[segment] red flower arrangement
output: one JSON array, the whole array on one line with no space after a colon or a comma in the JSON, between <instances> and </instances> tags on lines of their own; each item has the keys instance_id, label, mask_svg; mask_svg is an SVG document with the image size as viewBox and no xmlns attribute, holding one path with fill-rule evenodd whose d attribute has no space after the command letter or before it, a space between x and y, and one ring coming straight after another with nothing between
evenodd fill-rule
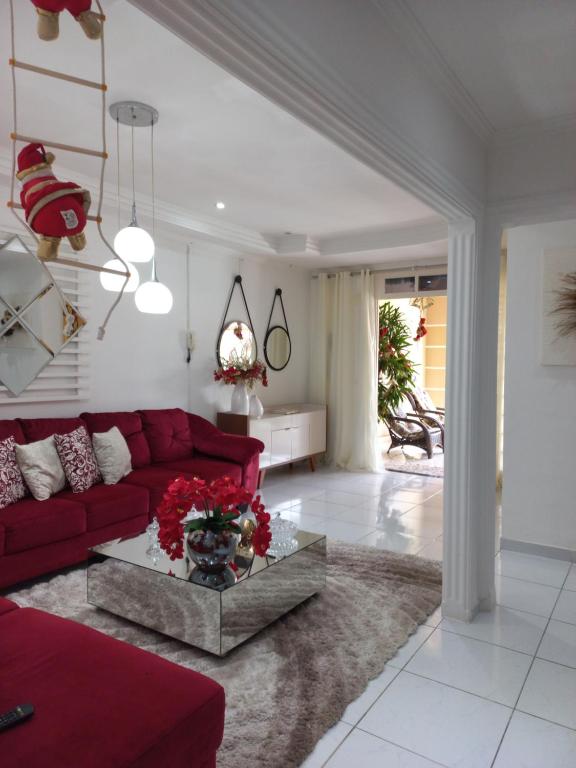
<instances>
[{"instance_id":1,"label":"red flower arrangement","mask_svg":"<svg viewBox=\"0 0 576 768\"><path fill-rule=\"evenodd\" d=\"M161 548L168 554L171 560L182 558L184 554L184 534L192 531L205 530L217 533L224 531L240 533L240 527L235 520L240 516L239 505L251 503L251 507L256 519L256 527L253 534L252 543L256 554L263 557L267 553L271 540L271 534L269 526L270 518L258 496L252 500L252 494L228 477L221 478L208 484L196 476L191 481L179 476L169 486L157 510L157 515L160 527L158 537ZM203 516L182 522L193 507L197 510L204 512Z\"/></svg>"},{"instance_id":2,"label":"red flower arrangement","mask_svg":"<svg viewBox=\"0 0 576 768\"><path fill-rule=\"evenodd\" d=\"M260 381L264 387L268 387L267 369L265 365L257 359L253 364L245 366L235 365L221 366L214 371L214 380L229 385L233 385L239 382L244 382L250 390L256 382Z\"/></svg>"}]
</instances>

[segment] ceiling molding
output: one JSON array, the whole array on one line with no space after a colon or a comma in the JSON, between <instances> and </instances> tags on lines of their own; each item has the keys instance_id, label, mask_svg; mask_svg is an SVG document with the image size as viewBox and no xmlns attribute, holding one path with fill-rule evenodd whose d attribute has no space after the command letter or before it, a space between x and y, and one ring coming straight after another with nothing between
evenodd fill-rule
<instances>
[{"instance_id":1,"label":"ceiling molding","mask_svg":"<svg viewBox=\"0 0 576 768\"><path fill-rule=\"evenodd\" d=\"M393 260L382 262L372 262L364 264L351 264L333 267L327 266L320 266L312 269L312 275L315 276L325 273L342 272L357 272L361 270L370 270L376 272L383 272L390 273L389 276L400 276L408 274L424 274L428 269L432 270L436 270L440 267L447 267L447 255L439 255L437 256L421 256L414 259L408 263L404 260Z\"/></svg>"},{"instance_id":2,"label":"ceiling molding","mask_svg":"<svg viewBox=\"0 0 576 768\"><path fill-rule=\"evenodd\" d=\"M496 131L492 139L492 146L504 146L522 139L535 137L553 133L576 132L576 114L557 116L541 120L533 121L520 125Z\"/></svg>"},{"instance_id":3,"label":"ceiling molding","mask_svg":"<svg viewBox=\"0 0 576 768\"><path fill-rule=\"evenodd\" d=\"M206 241L230 248L237 252L258 255L274 256L275 250L261 233L233 224L222 218L211 217L200 215L183 208L157 200L155 210L157 227L164 225L178 228L184 231L178 239ZM59 163L54 171L62 178L72 179L92 194L92 213L96 208L99 192L97 180L77 172ZM112 219L115 227L117 218L117 191L114 185L108 183L104 185L104 206L107 219ZM9 188L12 168L11 152L0 149L0 178ZM152 198L144 194L138 194L137 199L139 219L152 223ZM132 198L130 189L122 188L120 192L120 203L127 226ZM17 186L14 192L19 196Z\"/></svg>"},{"instance_id":4,"label":"ceiling molding","mask_svg":"<svg viewBox=\"0 0 576 768\"><path fill-rule=\"evenodd\" d=\"M267 241L274 247L275 253L279 256L318 256L320 252L318 241L308 234L302 234L286 233L282 235L267 237Z\"/></svg>"},{"instance_id":5,"label":"ceiling molding","mask_svg":"<svg viewBox=\"0 0 576 768\"><path fill-rule=\"evenodd\" d=\"M360 230L316 239L308 234L264 234L231 224L215 217L201 217L182 208L156 201L156 232L166 240L179 245L191 244L194 248L216 256L233 255L261 262L296 259L304 267L304 261L341 255L435 242L447 238L447 224L441 217L408 222L384 228ZM117 191L114 185L105 183L103 207L104 229L109 233L117 228ZM56 172L61 178L71 179L92 193L92 211L96 209L98 190L97 181L59 163ZM9 152L0 150L0 198L8 199L11 174L11 156ZM139 220L151 226L152 202L150 196L137 194ZM127 217L132 198L130 190L123 187L120 191L121 209Z\"/></svg>"},{"instance_id":6,"label":"ceiling molding","mask_svg":"<svg viewBox=\"0 0 576 768\"><path fill-rule=\"evenodd\" d=\"M576 130L576 114L561 115L505 128L496 128L470 93L437 47L416 15L404 0L370 0L388 20L393 23L414 56L419 60L429 75L450 100L456 109L480 138L492 146L510 143L521 138L551 132Z\"/></svg>"},{"instance_id":7,"label":"ceiling molding","mask_svg":"<svg viewBox=\"0 0 576 768\"><path fill-rule=\"evenodd\" d=\"M511 227L556 221L569 220L576 218L576 190L567 190L562 192L547 193L538 195L529 195L491 202L487 209L487 215L492 219L498 221L501 227Z\"/></svg>"},{"instance_id":8,"label":"ceiling molding","mask_svg":"<svg viewBox=\"0 0 576 768\"><path fill-rule=\"evenodd\" d=\"M420 199L443 216L450 218L466 215L480 215L484 204L458 179L433 162L373 112L371 105L349 91L332 70L327 68L308 50L304 50L281 29L276 28L245 4L216 4L192 0L174 0L169 4L159 0L128 0L235 76L341 147L350 154Z\"/></svg>"},{"instance_id":9,"label":"ceiling molding","mask_svg":"<svg viewBox=\"0 0 576 768\"><path fill-rule=\"evenodd\" d=\"M396 226L383 228L360 231L321 238L319 242L320 254L324 256L359 253L365 251L384 250L390 248L419 245L445 240L448 236L448 227L447 222L441 219L414 221L415 222L405 222Z\"/></svg>"},{"instance_id":10,"label":"ceiling molding","mask_svg":"<svg viewBox=\"0 0 576 768\"><path fill-rule=\"evenodd\" d=\"M385 17L387 22L391 21L411 52L419 61L427 74L447 97L455 108L480 139L487 143L495 133L494 126L447 62L414 13L403 0L372 0L372 2Z\"/></svg>"}]
</instances>

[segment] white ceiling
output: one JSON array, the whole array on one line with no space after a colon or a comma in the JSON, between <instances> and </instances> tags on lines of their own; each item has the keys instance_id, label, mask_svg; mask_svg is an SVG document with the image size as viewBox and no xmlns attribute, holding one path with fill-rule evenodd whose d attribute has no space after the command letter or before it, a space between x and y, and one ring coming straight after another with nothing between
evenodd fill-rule
<instances>
[{"instance_id":1,"label":"white ceiling","mask_svg":"<svg viewBox=\"0 0 576 768\"><path fill-rule=\"evenodd\" d=\"M387 247L383 249L375 249L359 252L324 255L320 254L316 257L306 257L306 263L312 267L324 270L336 267L346 267L351 265L368 267L379 264L385 264L387 268L402 268L416 266L427 266L447 263L447 242L445 238L437 241L407 246ZM290 260L293 265L303 262L304 257L292 257Z\"/></svg>"},{"instance_id":2,"label":"white ceiling","mask_svg":"<svg viewBox=\"0 0 576 768\"><path fill-rule=\"evenodd\" d=\"M287 233L305 233L314 240L346 233L439 219L430 208L369 169L217 66L123 0L109 0L105 5L109 103L125 98L151 103L161 114L156 130L156 196L167 206L175 206L196 218L242 227L263 235L268 242ZM18 71L19 129L21 133L94 148L99 147L99 97L96 91ZM35 15L31 2L16 2L17 58L91 79L99 79L99 45L86 39L67 14L62 14L60 41L42 44L34 35ZM137 194L150 193L148 131L136 130ZM99 165L92 159L59 151L54 169L65 167L94 178ZM0 92L5 106L0 115L0 136L5 137L10 129L8 66L0 69ZM116 184L115 124L108 118L108 135L111 155L107 175L108 183ZM122 184L128 185L128 128L122 132ZM1 8L0 27L2 50L8 51L8 3ZM226 210L219 214L213 206L218 199L226 202ZM303 257L310 266L320 263L312 252ZM365 255L351 255L345 263L358 263ZM379 261L387 255L373 250L373 260Z\"/></svg>"},{"instance_id":3,"label":"white ceiling","mask_svg":"<svg viewBox=\"0 0 576 768\"><path fill-rule=\"evenodd\" d=\"M576 0L404 0L425 32L430 44L434 46L495 129L502 130L557 118L576 115Z\"/></svg>"}]
</instances>

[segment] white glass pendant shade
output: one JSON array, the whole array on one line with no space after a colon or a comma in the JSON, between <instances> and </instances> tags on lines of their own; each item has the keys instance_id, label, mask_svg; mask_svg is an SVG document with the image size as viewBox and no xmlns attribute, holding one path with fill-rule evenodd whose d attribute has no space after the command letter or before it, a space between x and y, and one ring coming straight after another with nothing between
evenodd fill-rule
<instances>
[{"instance_id":1,"label":"white glass pendant shade","mask_svg":"<svg viewBox=\"0 0 576 768\"><path fill-rule=\"evenodd\" d=\"M125 281L125 276L106 273L100 273L100 281L103 288L107 291L119 293ZM126 264L130 273L130 277L123 292L128 293L132 293L136 291L140 282L139 274L136 268L128 262ZM114 259L107 262L104 266L105 268L124 271L124 266L119 259Z\"/></svg>"},{"instance_id":2,"label":"white glass pendant shade","mask_svg":"<svg viewBox=\"0 0 576 768\"><path fill-rule=\"evenodd\" d=\"M114 249L119 256L126 261L133 263L143 263L148 262L153 258L155 250L154 240L147 231L134 224L130 225L120 230L116 235L114 241Z\"/></svg>"},{"instance_id":3,"label":"white glass pendant shade","mask_svg":"<svg viewBox=\"0 0 576 768\"><path fill-rule=\"evenodd\" d=\"M152 280L141 284L135 295L135 302L137 307L140 312L151 314L166 314L170 312L173 304L173 297L171 292L168 287L156 280Z\"/></svg>"}]
</instances>

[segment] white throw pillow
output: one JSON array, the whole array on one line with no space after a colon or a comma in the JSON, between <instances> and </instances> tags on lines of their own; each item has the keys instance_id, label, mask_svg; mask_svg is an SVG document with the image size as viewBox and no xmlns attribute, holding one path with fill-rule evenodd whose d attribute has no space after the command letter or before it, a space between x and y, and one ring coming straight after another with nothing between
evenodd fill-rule
<instances>
[{"instance_id":1,"label":"white throw pillow","mask_svg":"<svg viewBox=\"0 0 576 768\"><path fill-rule=\"evenodd\" d=\"M46 500L66 487L66 477L55 444L54 437L51 436L43 440L23 445L17 444L15 446L17 461L25 481L33 496L37 500Z\"/></svg>"},{"instance_id":2,"label":"white throw pillow","mask_svg":"<svg viewBox=\"0 0 576 768\"><path fill-rule=\"evenodd\" d=\"M92 437L93 447L101 474L105 485L115 485L121 479L132 471L131 456L126 440L118 428L114 426L106 433L94 433Z\"/></svg>"}]
</instances>

